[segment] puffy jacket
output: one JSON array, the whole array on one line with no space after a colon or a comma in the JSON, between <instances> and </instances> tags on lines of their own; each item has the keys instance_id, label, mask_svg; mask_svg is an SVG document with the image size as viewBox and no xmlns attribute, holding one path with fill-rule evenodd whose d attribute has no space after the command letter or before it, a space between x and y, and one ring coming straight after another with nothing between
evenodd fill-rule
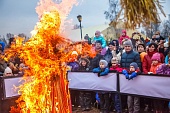
<instances>
[{"instance_id":1,"label":"puffy jacket","mask_svg":"<svg viewBox=\"0 0 170 113\"><path fill-rule=\"evenodd\" d=\"M155 52L153 53L152 54L152 55L148 55L148 52L146 56L145 54L142 64L142 67L143 73L147 74L150 70L152 62L152 60L151 59L154 53L157 53ZM161 59L161 63L164 63L164 56L161 52L160 54Z\"/></svg>"},{"instance_id":2,"label":"puffy jacket","mask_svg":"<svg viewBox=\"0 0 170 113\"><path fill-rule=\"evenodd\" d=\"M129 52L125 52L122 54L121 61L120 63L122 68L124 68L129 69L130 65L130 63L135 62L139 65L138 66L140 69L141 71L141 63L139 53L136 52L132 50Z\"/></svg>"},{"instance_id":3,"label":"puffy jacket","mask_svg":"<svg viewBox=\"0 0 170 113\"><path fill-rule=\"evenodd\" d=\"M107 68L101 69L99 66L98 68L94 68L93 71L94 73L98 73L100 77L101 76L104 76L108 74L109 73L109 69Z\"/></svg>"},{"instance_id":4,"label":"puffy jacket","mask_svg":"<svg viewBox=\"0 0 170 113\"><path fill-rule=\"evenodd\" d=\"M106 46L106 39L105 41L104 37L100 36L98 37L94 37L93 41L91 42L101 41L102 43L102 48L105 48Z\"/></svg>"},{"instance_id":5,"label":"puffy jacket","mask_svg":"<svg viewBox=\"0 0 170 113\"><path fill-rule=\"evenodd\" d=\"M90 64L91 62L90 66L90 70L94 70L92 69L99 67L99 62L102 58L103 60L103 55L99 54L98 54L91 60Z\"/></svg>"},{"instance_id":6,"label":"puffy jacket","mask_svg":"<svg viewBox=\"0 0 170 113\"><path fill-rule=\"evenodd\" d=\"M123 67L122 69L119 65L115 66L111 66L110 69L112 71L122 72L123 71Z\"/></svg>"},{"instance_id":7,"label":"puffy jacket","mask_svg":"<svg viewBox=\"0 0 170 113\"><path fill-rule=\"evenodd\" d=\"M158 74L170 75L170 67L167 65L165 64L160 65L157 69L156 72Z\"/></svg>"},{"instance_id":8,"label":"puffy jacket","mask_svg":"<svg viewBox=\"0 0 170 113\"><path fill-rule=\"evenodd\" d=\"M170 56L166 55L165 60L165 64L168 64L169 62L169 57Z\"/></svg>"},{"instance_id":9,"label":"puffy jacket","mask_svg":"<svg viewBox=\"0 0 170 113\"><path fill-rule=\"evenodd\" d=\"M119 44L122 45L123 38L124 39L130 39L129 36L126 35L126 30L122 30L122 33L125 33L125 36L121 36L119 39Z\"/></svg>"},{"instance_id":10,"label":"puffy jacket","mask_svg":"<svg viewBox=\"0 0 170 113\"><path fill-rule=\"evenodd\" d=\"M153 74L157 74L156 71L161 64L161 63L156 64L158 65L151 65L150 72L153 72Z\"/></svg>"}]
</instances>

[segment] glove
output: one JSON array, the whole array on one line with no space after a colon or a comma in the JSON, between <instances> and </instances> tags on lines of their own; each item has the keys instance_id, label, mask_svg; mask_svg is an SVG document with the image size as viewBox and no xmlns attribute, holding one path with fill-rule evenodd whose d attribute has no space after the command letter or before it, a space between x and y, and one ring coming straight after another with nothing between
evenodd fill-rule
<instances>
[{"instance_id":1,"label":"glove","mask_svg":"<svg viewBox=\"0 0 170 113\"><path fill-rule=\"evenodd\" d=\"M100 77L100 73L98 73L98 77Z\"/></svg>"},{"instance_id":2,"label":"glove","mask_svg":"<svg viewBox=\"0 0 170 113\"><path fill-rule=\"evenodd\" d=\"M127 70L123 70L122 73L123 74L125 75L126 79L129 79L129 76Z\"/></svg>"},{"instance_id":3,"label":"glove","mask_svg":"<svg viewBox=\"0 0 170 113\"><path fill-rule=\"evenodd\" d=\"M138 73L134 72L130 75L129 76L129 80L130 80L137 76L137 74Z\"/></svg>"}]
</instances>

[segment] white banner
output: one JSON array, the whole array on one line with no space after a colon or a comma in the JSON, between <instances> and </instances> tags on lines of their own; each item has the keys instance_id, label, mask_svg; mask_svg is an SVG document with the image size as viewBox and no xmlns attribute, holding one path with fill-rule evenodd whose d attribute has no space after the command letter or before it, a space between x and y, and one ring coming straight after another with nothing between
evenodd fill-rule
<instances>
[{"instance_id":1,"label":"white banner","mask_svg":"<svg viewBox=\"0 0 170 113\"><path fill-rule=\"evenodd\" d=\"M88 72L68 72L69 88L75 89L86 90L92 90L109 91L116 91L117 82L117 78L116 73L109 73L108 75L104 76L98 77L96 73Z\"/></svg>"},{"instance_id":2,"label":"white banner","mask_svg":"<svg viewBox=\"0 0 170 113\"><path fill-rule=\"evenodd\" d=\"M15 96L19 96L18 91L20 89L16 88L16 87L20 86L23 82L24 81L21 82L22 77L17 77L15 78L5 78L4 81L4 86L5 90L4 88L5 92L5 95L4 93L5 97L5 98L14 97Z\"/></svg>"},{"instance_id":3,"label":"white banner","mask_svg":"<svg viewBox=\"0 0 170 113\"><path fill-rule=\"evenodd\" d=\"M139 75L135 78L132 80L127 80L123 74L119 74L120 78L120 92L123 93L139 95L141 95L155 97L170 99L170 77L153 76Z\"/></svg>"}]
</instances>

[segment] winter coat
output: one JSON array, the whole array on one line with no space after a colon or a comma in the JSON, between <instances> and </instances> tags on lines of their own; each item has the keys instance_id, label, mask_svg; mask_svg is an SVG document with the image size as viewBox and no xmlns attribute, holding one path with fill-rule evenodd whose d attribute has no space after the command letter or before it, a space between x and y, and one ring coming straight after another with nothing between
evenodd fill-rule
<instances>
[{"instance_id":1,"label":"winter coat","mask_svg":"<svg viewBox=\"0 0 170 113\"><path fill-rule=\"evenodd\" d=\"M157 71L158 67L163 63L159 63L156 65L151 65L150 72L154 73L152 74L157 74L156 69Z\"/></svg>"},{"instance_id":2,"label":"winter coat","mask_svg":"<svg viewBox=\"0 0 170 113\"><path fill-rule=\"evenodd\" d=\"M146 56L145 54L142 64L142 69L144 74L147 74L150 70L152 62L151 57L152 59L153 54L157 52L149 53L148 51ZM161 63L164 63L164 55L160 53L161 61Z\"/></svg>"},{"instance_id":3,"label":"winter coat","mask_svg":"<svg viewBox=\"0 0 170 113\"><path fill-rule=\"evenodd\" d=\"M130 65L130 63L135 62L139 65L138 66L140 69L141 71L141 63L139 53L136 52L132 50L129 52L125 52L122 54L120 63L122 68L124 68L129 69Z\"/></svg>"},{"instance_id":4,"label":"winter coat","mask_svg":"<svg viewBox=\"0 0 170 113\"><path fill-rule=\"evenodd\" d=\"M112 52L110 50L109 48L104 56L104 59L107 61L109 66L110 66L111 62L112 57L113 59Z\"/></svg>"},{"instance_id":5,"label":"winter coat","mask_svg":"<svg viewBox=\"0 0 170 113\"><path fill-rule=\"evenodd\" d=\"M90 67L91 70L95 68L99 67L99 62L102 58L103 60L103 55L99 54L98 54L91 60L90 64L91 62Z\"/></svg>"},{"instance_id":6,"label":"winter coat","mask_svg":"<svg viewBox=\"0 0 170 113\"><path fill-rule=\"evenodd\" d=\"M101 69L99 66L98 68L94 68L93 71L94 73L98 73L99 78L100 76L104 76L108 74L109 72L109 68L107 68Z\"/></svg>"},{"instance_id":7,"label":"winter coat","mask_svg":"<svg viewBox=\"0 0 170 113\"><path fill-rule=\"evenodd\" d=\"M122 72L123 68L120 67L120 65L115 65L117 66L111 66L110 69L112 71Z\"/></svg>"},{"instance_id":8,"label":"winter coat","mask_svg":"<svg viewBox=\"0 0 170 113\"><path fill-rule=\"evenodd\" d=\"M144 58L144 57L147 53L146 52L142 52L141 54L140 52L140 57L142 63Z\"/></svg>"},{"instance_id":9,"label":"winter coat","mask_svg":"<svg viewBox=\"0 0 170 113\"><path fill-rule=\"evenodd\" d=\"M165 64L168 64L169 62L169 58L168 54L165 58Z\"/></svg>"},{"instance_id":10,"label":"winter coat","mask_svg":"<svg viewBox=\"0 0 170 113\"><path fill-rule=\"evenodd\" d=\"M69 66L71 67L71 71L78 71L79 67L79 63L77 62L69 62L68 65Z\"/></svg>"},{"instance_id":11,"label":"winter coat","mask_svg":"<svg viewBox=\"0 0 170 113\"><path fill-rule=\"evenodd\" d=\"M164 64L163 64L159 66L156 71L156 74L159 74L170 75L170 67L168 65Z\"/></svg>"},{"instance_id":12,"label":"winter coat","mask_svg":"<svg viewBox=\"0 0 170 113\"><path fill-rule=\"evenodd\" d=\"M106 46L106 41L103 36L98 36L100 37L94 37L93 41L91 42L101 41L102 43L102 48L105 48Z\"/></svg>"}]
</instances>

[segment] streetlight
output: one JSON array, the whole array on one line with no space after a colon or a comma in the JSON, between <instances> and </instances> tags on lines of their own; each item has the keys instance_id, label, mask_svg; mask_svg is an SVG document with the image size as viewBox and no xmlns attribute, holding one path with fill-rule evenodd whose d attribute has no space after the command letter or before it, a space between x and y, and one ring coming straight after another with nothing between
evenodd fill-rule
<instances>
[{"instance_id":1,"label":"streetlight","mask_svg":"<svg viewBox=\"0 0 170 113\"><path fill-rule=\"evenodd\" d=\"M82 16L80 15L78 15L77 18L80 23L80 27L81 39L82 41L82 25L81 27Z\"/></svg>"}]
</instances>

